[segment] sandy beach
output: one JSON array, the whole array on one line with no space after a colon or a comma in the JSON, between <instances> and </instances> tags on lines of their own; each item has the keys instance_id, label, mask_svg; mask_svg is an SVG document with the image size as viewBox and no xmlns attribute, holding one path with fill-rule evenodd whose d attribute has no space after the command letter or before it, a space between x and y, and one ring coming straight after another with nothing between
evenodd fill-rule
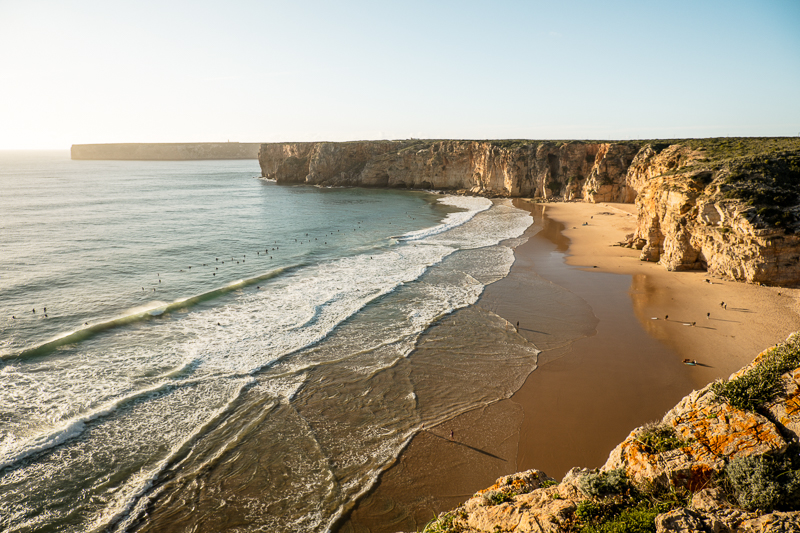
<instances>
[{"instance_id":1,"label":"sandy beach","mask_svg":"<svg viewBox=\"0 0 800 533\"><path fill-rule=\"evenodd\" d=\"M535 467L558 479L572 467L601 467L611 451L634 427L659 418L687 393L728 375L750 362L758 352L800 329L800 290L749 285L710 277L706 272L668 272L660 265L638 261L639 251L617 246L637 226L634 204L536 203L516 199L515 206L531 211L535 222L528 231L529 240L515 250L515 262L507 278L488 286L477 305L502 317L541 351L537 368L511 398L465 414L439 427L426 429L415 436L393 466L384 473L375 489L359 503L339 531L387 532L420 530L437 512L454 507L499 476ZM683 365L684 358L699 363L695 366Z\"/></svg>"}]
</instances>

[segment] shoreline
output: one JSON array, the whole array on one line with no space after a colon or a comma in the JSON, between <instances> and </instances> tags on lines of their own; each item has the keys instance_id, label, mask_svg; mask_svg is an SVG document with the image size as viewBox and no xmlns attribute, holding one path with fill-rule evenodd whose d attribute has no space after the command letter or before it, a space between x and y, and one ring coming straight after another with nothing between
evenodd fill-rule
<instances>
[{"instance_id":1,"label":"shoreline","mask_svg":"<svg viewBox=\"0 0 800 533\"><path fill-rule=\"evenodd\" d=\"M558 479L574 466L594 468L603 465L611 450L635 427L660 417L690 391L729 375L751 361L759 351L800 328L800 290L757 286L711 278L704 272L669 272L659 265L638 261L639 251L614 246L636 227L633 204L539 203L516 199L513 205L532 212L534 223L525 233L529 240L515 249L515 261L508 276L487 287L477 304L515 324L520 321L519 333L541 350L536 368L512 397L464 414L436 428L417 433L392 466L385 471L369 495L361 499L337 532L420 530L435 513L454 507L501 476L535 467ZM683 366L682 359L698 360L698 366ZM455 432L454 442L447 437L450 430ZM728 303L727 309L718 306L723 301Z\"/></svg>"}]
</instances>

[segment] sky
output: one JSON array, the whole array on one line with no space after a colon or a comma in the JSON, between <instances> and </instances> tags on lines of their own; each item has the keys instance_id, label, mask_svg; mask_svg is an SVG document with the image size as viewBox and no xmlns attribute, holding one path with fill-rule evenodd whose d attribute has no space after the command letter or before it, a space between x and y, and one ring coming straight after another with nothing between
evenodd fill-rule
<instances>
[{"instance_id":1,"label":"sky","mask_svg":"<svg viewBox=\"0 0 800 533\"><path fill-rule=\"evenodd\" d=\"M734 136L800 136L800 0L555 1L354 1L243 1L0 0L0 149L68 149L71 144L127 142L253 142L423 138L434 139L632 139Z\"/></svg>"}]
</instances>

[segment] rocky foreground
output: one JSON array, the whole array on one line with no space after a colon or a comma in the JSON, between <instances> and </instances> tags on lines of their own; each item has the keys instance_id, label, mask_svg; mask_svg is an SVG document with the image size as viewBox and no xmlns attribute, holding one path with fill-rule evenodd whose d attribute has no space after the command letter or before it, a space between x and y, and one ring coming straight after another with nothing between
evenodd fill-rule
<instances>
[{"instance_id":1,"label":"rocky foreground","mask_svg":"<svg viewBox=\"0 0 800 533\"><path fill-rule=\"evenodd\" d=\"M800 138L726 138L619 142L555 141L365 141L341 143L270 143L261 145L259 160L263 177L285 184L433 189L493 197L528 197L551 201L572 201L637 203L638 226L625 245L642 250L641 260L658 262L670 270L706 270L712 275L746 282L776 285L800 285Z\"/></svg>"},{"instance_id":2,"label":"rocky foreground","mask_svg":"<svg viewBox=\"0 0 800 533\"><path fill-rule=\"evenodd\" d=\"M573 469L559 482L536 469L498 479L495 485L481 491L457 509L443 514L427 525L423 532L477 533L514 532L582 533L603 532L711 532L715 533L800 532L800 333L793 334L785 343L762 352L750 365L729 377L688 395L659 421L636 429L611 453L607 462L599 470Z\"/></svg>"}]
</instances>

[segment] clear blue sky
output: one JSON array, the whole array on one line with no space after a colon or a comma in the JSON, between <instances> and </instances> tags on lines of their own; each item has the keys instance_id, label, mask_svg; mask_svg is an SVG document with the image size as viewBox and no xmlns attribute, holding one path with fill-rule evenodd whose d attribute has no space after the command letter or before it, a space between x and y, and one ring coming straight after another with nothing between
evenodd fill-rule
<instances>
[{"instance_id":1,"label":"clear blue sky","mask_svg":"<svg viewBox=\"0 0 800 533\"><path fill-rule=\"evenodd\" d=\"M443 138L619 139L728 136L792 136L800 134L800 0L586 1L423 1L386 2L342 0L334 2L288 1L78 1L0 0L0 148L68 148L72 143L139 142L343 140L416 137Z\"/></svg>"}]
</instances>

